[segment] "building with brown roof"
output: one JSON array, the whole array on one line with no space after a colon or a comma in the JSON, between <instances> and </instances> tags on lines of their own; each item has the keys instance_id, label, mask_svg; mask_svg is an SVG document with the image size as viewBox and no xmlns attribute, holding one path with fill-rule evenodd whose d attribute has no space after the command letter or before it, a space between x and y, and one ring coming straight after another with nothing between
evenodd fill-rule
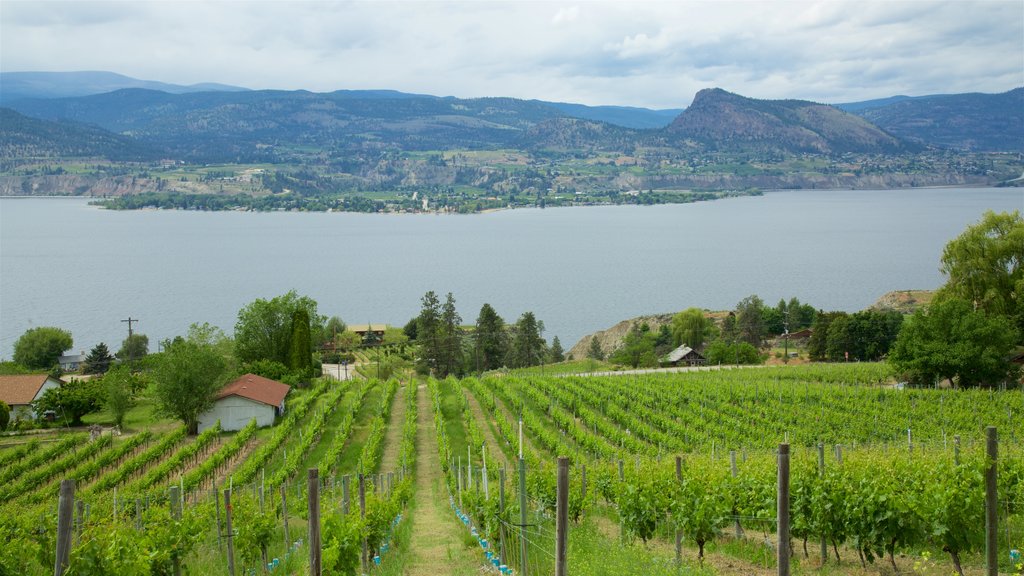
<instances>
[{"instance_id":1,"label":"building with brown roof","mask_svg":"<svg viewBox=\"0 0 1024 576\"><path fill-rule=\"evenodd\" d=\"M0 400L6 403L11 409L11 419L35 419L35 414L31 403L37 400L44 394L46 390L59 388L64 381L45 374L30 374L26 375L0 375Z\"/></svg>"},{"instance_id":2,"label":"building with brown roof","mask_svg":"<svg viewBox=\"0 0 1024 576\"><path fill-rule=\"evenodd\" d=\"M250 373L242 376L225 386L217 395L213 407L199 416L198 431L211 427L219 420L224 431L240 430L255 418L259 427L272 425L276 416L283 414L285 407L285 398L290 390L289 385Z\"/></svg>"}]
</instances>

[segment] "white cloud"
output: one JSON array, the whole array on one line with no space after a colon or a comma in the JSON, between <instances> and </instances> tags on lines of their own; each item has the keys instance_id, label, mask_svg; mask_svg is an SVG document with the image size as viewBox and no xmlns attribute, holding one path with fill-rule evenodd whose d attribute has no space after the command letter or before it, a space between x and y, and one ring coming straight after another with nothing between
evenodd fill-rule
<instances>
[{"instance_id":1,"label":"white cloud","mask_svg":"<svg viewBox=\"0 0 1024 576\"><path fill-rule=\"evenodd\" d=\"M580 11L578 5L566 8L562 8L558 10L552 19L552 23L557 25L558 24L568 23L576 21L579 17Z\"/></svg>"},{"instance_id":2,"label":"white cloud","mask_svg":"<svg viewBox=\"0 0 1024 576\"><path fill-rule=\"evenodd\" d=\"M838 102L905 94L970 91L997 92L1024 85L1024 5L1017 1L771 1L589 2L430 2L228 1L68 2L4 0L0 4L0 68L4 70L109 70L141 78L186 84L213 81L259 88L328 90L378 88L457 96L506 96L668 108L686 105L698 89L716 86L759 98L797 98Z\"/></svg>"}]
</instances>

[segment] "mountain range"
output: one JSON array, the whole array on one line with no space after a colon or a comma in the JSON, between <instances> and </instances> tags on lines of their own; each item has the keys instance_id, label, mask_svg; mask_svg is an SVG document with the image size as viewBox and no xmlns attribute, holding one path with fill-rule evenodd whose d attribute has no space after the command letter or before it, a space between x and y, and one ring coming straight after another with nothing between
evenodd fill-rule
<instances>
[{"instance_id":1,"label":"mountain range","mask_svg":"<svg viewBox=\"0 0 1024 576\"><path fill-rule=\"evenodd\" d=\"M717 89L701 90L685 110L656 110L499 98L462 99L383 90L316 93L305 91L253 90L217 84L184 86L147 82L109 73L20 73L0 74L0 101L6 108L0 128L0 154L7 158L29 148L41 155L61 156L71 150L90 150L112 158L164 156L199 162L273 162L287 160L291 154L313 148L338 158L393 149L410 151L518 149L538 153L620 152L627 155L639 147L675 155L694 153L787 154L903 154L933 148L966 151L1024 151L1024 87L1001 94L971 94L901 97L831 106L802 100L759 100Z\"/></svg>"}]
</instances>

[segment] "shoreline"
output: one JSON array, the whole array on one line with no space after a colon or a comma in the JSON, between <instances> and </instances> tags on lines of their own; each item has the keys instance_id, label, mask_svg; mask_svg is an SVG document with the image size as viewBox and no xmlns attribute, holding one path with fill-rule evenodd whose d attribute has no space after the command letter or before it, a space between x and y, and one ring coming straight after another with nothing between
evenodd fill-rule
<instances>
[{"instance_id":1,"label":"shoreline","mask_svg":"<svg viewBox=\"0 0 1024 576\"><path fill-rule=\"evenodd\" d=\"M536 205L496 207L474 212L461 212L446 210L386 211L363 211L330 209L324 210L259 210L232 208L213 210L206 210L183 208L168 208L153 206L145 206L138 208L111 208L93 203L99 200L107 200L116 198L79 195L0 195L0 199L19 200L36 199L59 200L82 200L95 209L119 212L167 211L186 212L297 213L334 214L356 214L398 216L464 216L485 215L517 210L536 210L622 206L649 207L692 204L739 198L757 197L772 194L790 192L822 193L839 192L923 191L957 189L988 190L1013 189L1017 187L1005 187L975 184L976 185L938 185L891 188L783 188L763 189L756 192L723 192L721 197L700 199L687 202L665 202L650 204L626 202L615 203L607 202L547 206L541 207ZM686 193L693 192L693 190L674 190L671 192Z\"/></svg>"}]
</instances>

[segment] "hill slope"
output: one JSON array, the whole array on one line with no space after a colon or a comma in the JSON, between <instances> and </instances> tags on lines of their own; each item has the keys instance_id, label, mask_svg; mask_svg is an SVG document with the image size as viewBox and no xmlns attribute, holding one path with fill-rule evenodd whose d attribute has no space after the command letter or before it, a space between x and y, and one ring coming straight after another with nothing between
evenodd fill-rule
<instances>
[{"instance_id":1,"label":"hill slope","mask_svg":"<svg viewBox=\"0 0 1024 576\"><path fill-rule=\"evenodd\" d=\"M759 100L745 97L716 88L700 90L693 102L666 130L672 136L680 140L691 140L712 148L725 151L768 151L834 153L852 152L891 153L905 151L909 148L897 138L885 132L864 119L831 106L798 100Z\"/></svg>"},{"instance_id":2,"label":"hill slope","mask_svg":"<svg viewBox=\"0 0 1024 576\"><path fill-rule=\"evenodd\" d=\"M0 158L38 158L99 157L115 160L152 160L162 156L159 151L128 137L115 134L97 127L69 121L48 121L27 117L9 108L0 108Z\"/></svg>"},{"instance_id":3,"label":"hill slope","mask_svg":"<svg viewBox=\"0 0 1024 576\"><path fill-rule=\"evenodd\" d=\"M853 110L859 115L891 133L907 140L958 150L973 151L1024 151L1024 88L1019 88L1000 94L983 94L977 93L922 97L902 99L885 105Z\"/></svg>"}]
</instances>

